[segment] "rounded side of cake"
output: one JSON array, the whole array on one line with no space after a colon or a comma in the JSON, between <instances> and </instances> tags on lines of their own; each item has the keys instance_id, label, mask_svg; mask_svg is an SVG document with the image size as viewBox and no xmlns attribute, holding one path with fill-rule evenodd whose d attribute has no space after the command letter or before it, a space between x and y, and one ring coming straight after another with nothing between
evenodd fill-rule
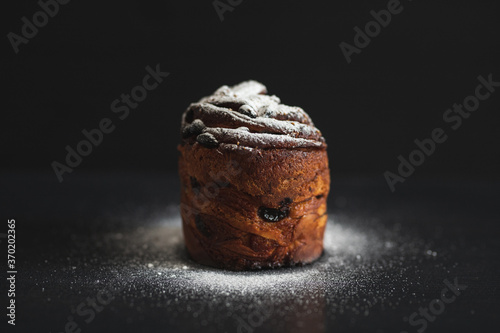
<instances>
[{"instance_id":1,"label":"rounded side of cake","mask_svg":"<svg viewBox=\"0 0 500 333\"><path fill-rule=\"evenodd\" d=\"M232 88L222 87L214 94L190 106L183 116L182 131L183 139L179 147L179 172L181 180L181 212L186 247L191 257L199 263L234 270L266 268L310 263L322 255L323 247L323 236L327 218L326 203L330 182L328 160L325 141L306 113L300 108L283 106L277 97L265 95L265 86L250 80Z\"/></svg>"}]
</instances>

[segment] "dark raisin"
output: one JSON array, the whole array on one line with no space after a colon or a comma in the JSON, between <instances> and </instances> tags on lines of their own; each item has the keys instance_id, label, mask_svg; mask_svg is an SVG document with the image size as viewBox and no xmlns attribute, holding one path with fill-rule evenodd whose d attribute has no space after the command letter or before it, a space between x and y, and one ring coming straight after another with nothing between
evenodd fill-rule
<instances>
[{"instance_id":1,"label":"dark raisin","mask_svg":"<svg viewBox=\"0 0 500 333\"><path fill-rule=\"evenodd\" d=\"M319 199L323 198L323 195L318 195L317 194L316 199L320 200Z\"/></svg>"},{"instance_id":2,"label":"dark raisin","mask_svg":"<svg viewBox=\"0 0 500 333\"><path fill-rule=\"evenodd\" d=\"M204 146L208 148L213 148L218 147L218 142L217 140L212 134L208 133L202 133L197 136L197 142Z\"/></svg>"},{"instance_id":3,"label":"dark raisin","mask_svg":"<svg viewBox=\"0 0 500 333\"><path fill-rule=\"evenodd\" d=\"M278 209L264 207L260 207L258 210L258 215L263 219L268 222L277 222L288 216L290 211L288 207L282 207Z\"/></svg>"},{"instance_id":4,"label":"dark raisin","mask_svg":"<svg viewBox=\"0 0 500 333\"><path fill-rule=\"evenodd\" d=\"M194 177L190 176L190 181L192 190L193 189L197 189L201 186L197 179Z\"/></svg>"},{"instance_id":5,"label":"dark raisin","mask_svg":"<svg viewBox=\"0 0 500 333\"><path fill-rule=\"evenodd\" d=\"M195 219L195 223L196 227L204 236L208 237L210 236L210 232L206 225L203 221L200 215L196 215Z\"/></svg>"},{"instance_id":6,"label":"dark raisin","mask_svg":"<svg viewBox=\"0 0 500 333\"><path fill-rule=\"evenodd\" d=\"M252 118L256 118L257 117L257 113L256 112L253 108L248 105L243 105L239 107L238 112L242 114L246 115Z\"/></svg>"}]
</instances>

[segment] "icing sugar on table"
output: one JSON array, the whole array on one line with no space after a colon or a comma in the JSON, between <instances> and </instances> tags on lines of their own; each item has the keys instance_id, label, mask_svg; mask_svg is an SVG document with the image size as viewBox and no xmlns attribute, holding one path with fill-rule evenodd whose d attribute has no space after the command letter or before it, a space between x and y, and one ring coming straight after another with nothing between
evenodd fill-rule
<instances>
[{"instance_id":1,"label":"icing sugar on table","mask_svg":"<svg viewBox=\"0 0 500 333\"><path fill-rule=\"evenodd\" d=\"M408 277L419 272L418 263L423 260L432 260L426 252L429 248L423 241L404 239L397 229L389 230L380 226L376 220L352 222L347 216L333 216L328 224L325 236L325 253L319 260L312 264L301 267L245 272L233 272L202 266L190 260L184 249L180 219L176 214L148 227L141 227L126 233L110 233L95 239L94 244L107 253L113 253L111 263L116 269L117 275L110 278L111 283L124 285L118 297L137 311L152 307L170 314L170 320L186 320L193 317L192 325L201 327L206 326L214 329L232 324L236 327L255 328L270 320L292 316L302 318L309 329L323 330L324 315L332 316L350 311L354 314L368 316L373 306L396 307L393 296L389 303L385 299L391 295L381 292L380 284L406 285L411 288L411 283ZM141 289L145 298L137 298L137 289ZM227 320L220 320L220 312L226 313ZM274 322L273 328L287 323Z\"/></svg>"}]
</instances>

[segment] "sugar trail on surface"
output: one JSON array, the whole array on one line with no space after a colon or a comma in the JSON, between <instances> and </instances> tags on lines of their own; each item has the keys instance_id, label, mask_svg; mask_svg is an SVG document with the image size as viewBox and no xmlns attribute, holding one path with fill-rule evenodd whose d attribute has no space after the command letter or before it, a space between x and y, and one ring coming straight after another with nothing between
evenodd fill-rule
<instances>
[{"instance_id":1,"label":"sugar trail on surface","mask_svg":"<svg viewBox=\"0 0 500 333\"><path fill-rule=\"evenodd\" d=\"M440 255L428 255L429 243L421 239L405 237L397 226L384 225L375 219L354 218L346 215L334 215L329 219L325 234L323 256L314 263L300 267L244 272L231 272L200 265L189 259L184 247L180 217L175 213L160 219L155 223L132 229L93 235L92 243L93 250L101 254L95 258L87 258L84 263L73 263L72 266L85 266L89 275L95 275L100 284L120 285L119 300L135 312L156 311L169 314L166 319L174 325L177 320L187 321L194 327L216 329L237 324L239 319L257 313L274 328L291 329L287 325L298 320L314 330L314 326L320 331L325 318L340 318L346 314L363 317L377 310L398 307L403 299L409 305L422 299L420 263L425 260L438 260ZM89 244L88 239L82 239L82 244Z\"/></svg>"}]
</instances>

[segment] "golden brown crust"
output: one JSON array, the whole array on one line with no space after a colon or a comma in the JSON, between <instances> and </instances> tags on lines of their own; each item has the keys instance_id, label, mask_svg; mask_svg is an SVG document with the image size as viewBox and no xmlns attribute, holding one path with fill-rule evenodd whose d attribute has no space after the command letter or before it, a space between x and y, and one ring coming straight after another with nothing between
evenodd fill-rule
<instances>
[{"instance_id":1,"label":"golden brown crust","mask_svg":"<svg viewBox=\"0 0 500 333\"><path fill-rule=\"evenodd\" d=\"M303 109L282 104L277 96L268 96L266 87L255 81L247 81L233 87L222 86L212 95L190 105L183 115L181 128L182 140L180 145L179 170L181 181L181 213L187 250L194 260L203 264L234 270L254 269L310 263L319 257L323 250L323 235L327 219L326 202L330 184L328 161L325 140Z\"/></svg>"},{"instance_id":2,"label":"golden brown crust","mask_svg":"<svg viewBox=\"0 0 500 333\"><path fill-rule=\"evenodd\" d=\"M326 149L231 149L209 148L196 143L180 145L179 169L182 187L181 194L181 212L187 249L194 260L207 265L236 270L284 266L309 263L318 258L323 250L323 235L326 222L326 202L330 181ZM262 209L266 208L282 213L281 219L276 222L264 220Z\"/></svg>"}]
</instances>

